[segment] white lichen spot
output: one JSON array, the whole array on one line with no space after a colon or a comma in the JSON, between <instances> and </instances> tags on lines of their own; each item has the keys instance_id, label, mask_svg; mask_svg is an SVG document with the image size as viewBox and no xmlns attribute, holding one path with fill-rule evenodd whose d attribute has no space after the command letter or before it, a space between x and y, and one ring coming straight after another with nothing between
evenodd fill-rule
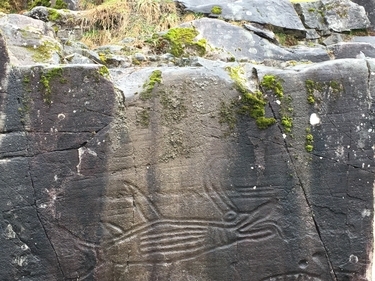
<instances>
[{"instance_id":1,"label":"white lichen spot","mask_svg":"<svg viewBox=\"0 0 375 281\"><path fill-rule=\"evenodd\" d=\"M16 237L16 233L14 231L12 227L12 225L8 224L6 228L5 229L4 234L6 239L14 239Z\"/></svg>"},{"instance_id":2,"label":"white lichen spot","mask_svg":"<svg viewBox=\"0 0 375 281\"><path fill-rule=\"evenodd\" d=\"M25 256L18 256L20 257L15 257L13 261L15 263L19 266L21 267L28 264L27 261L27 257Z\"/></svg>"},{"instance_id":3,"label":"white lichen spot","mask_svg":"<svg viewBox=\"0 0 375 281\"><path fill-rule=\"evenodd\" d=\"M84 148L79 148L78 151L78 163L76 167L77 173L79 175L81 175L80 171L81 167L82 156L84 152Z\"/></svg>"},{"instance_id":4,"label":"white lichen spot","mask_svg":"<svg viewBox=\"0 0 375 281\"><path fill-rule=\"evenodd\" d=\"M286 134L282 134L284 140L286 137L288 136Z\"/></svg>"},{"instance_id":5,"label":"white lichen spot","mask_svg":"<svg viewBox=\"0 0 375 281\"><path fill-rule=\"evenodd\" d=\"M95 156L96 158L97 154L95 151L94 151L88 148L86 149L89 154Z\"/></svg>"},{"instance_id":6,"label":"white lichen spot","mask_svg":"<svg viewBox=\"0 0 375 281\"><path fill-rule=\"evenodd\" d=\"M276 100L276 102L279 106L281 103L281 101L280 100Z\"/></svg>"},{"instance_id":7,"label":"white lichen spot","mask_svg":"<svg viewBox=\"0 0 375 281\"><path fill-rule=\"evenodd\" d=\"M362 217L369 217L371 214L371 210L367 209L364 209L361 213Z\"/></svg>"},{"instance_id":8,"label":"white lichen spot","mask_svg":"<svg viewBox=\"0 0 375 281\"><path fill-rule=\"evenodd\" d=\"M43 203L38 206L42 209L45 209L47 206L47 204Z\"/></svg>"},{"instance_id":9,"label":"white lichen spot","mask_svg":"<svg viewBox=\"0 0 375 281\"><path fill-rule=\"evenodd\" d=\"M62 113L61 113L59 114L58 115L58 119L61 120L65 119L66 116Z\"/></svg>"},{"instance_id":10,"label":"white lichen spot","mask_svg":"<svg viewBox=\"0 0 375 281\"><path fill-rule=\"evenodd\" d=\"M58 176L56 175L54 175L54 181L57 181L58 180Z\"/></svg>"},{"instance_id":11,"label":"white lichen spot","mask_svg":"<svg viewBox=\"0 0 375 281\"><path fill-rule=\"evenodd\" d=\"M354 263L358 263L358 257L352 254L351 254L349 258L349 262Z\"/></svg>"},{"instance_id":12,"label":"white lichen spot","mask_svg":"<svg viewBox=\"0 0 375 281\"><path fill-rule=\"evenodd\" d=\"M312 113L310 116L310 120L309 120L311 125L313 126L319 124L321 121L319 117L316 113Z\"/></svg>"}]
</instances>

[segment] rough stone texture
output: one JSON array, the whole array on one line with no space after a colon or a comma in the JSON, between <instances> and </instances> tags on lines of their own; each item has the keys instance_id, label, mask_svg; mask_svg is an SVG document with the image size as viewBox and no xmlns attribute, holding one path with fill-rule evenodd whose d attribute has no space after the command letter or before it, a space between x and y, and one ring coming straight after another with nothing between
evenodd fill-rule
<instances>
[{"instance_id":1,"label":"rough stone texture","mask_svg":"<svg viewBox=\"0 0 375 281\"><path fill-rule=\"evenodd\" d=\"M325 49L315 48L310 49L302 48L289 49L278 46L252 32L240 27L232 25L220 20L203 18L183 26L193 25L201 34L198 36L205 38L212 47L217 48L223 52L228 54L228 57L233 57L240 61L240 60L245 59L257 61L263 61L266 59L270 59L283 61L288 60L310 60L314 62L328 60L330 59ZM236 40L236 44L232 44L233 40Z\"/></svg>"},{"instance_id":2,"label":"rough stone texture","mask_svg":"<svg viewBox=\"0 0 375 281\"><path fill-rule=\"evenodd\" d=\"M349 0L339 0L341 1L333 0L322 0L322 2L325 6L325 19L330 29L331 29L337 32L348 31L352 29L364 29L370 27L370 22L363 7L356 4Z\"/></svg>"},{"instance_id":3,"label":"rough stone texture","mask_svg":"<svg viewBox=\"0 0 375 281\"><path fill-rule=\"evenodd\" d=\"M371 28L373 29L375 26L375 1L373 0L352 0L352 2L356 3L364 7L368 16L369 19L371 23Z\"/></svg>"},{"instance_id":4,"label":"rough stone texture","mask_svg":"<svg viewBox=\"0 0 375 281\"><path fill-rule=\"evenodd\" d=\"M375 46L368 43L362 42L354 42L356 43L348 42L340 42L342 43L334 44L327 47L329 47L336 59L347 58L359 58L370 57L374 58L375 56Z\"/></svg>"},{"instance_id":5,"label":"rough stone texture","mask_svg":"<svg viewBox=\"0 0 375 281\"><path fill-rule=\"evenodd\" d=\"M294 4L294 6L302 21L307 28L319 30L320 31L329 32L329 28L326 23L324 17L325 15L324 10L325 12L324 6L321 1L314 1L312 2L305 2Z\"/></svg>"},{"instance_id":6,"label":"rough stone texture","mask_svg":"<svg viewBox=\"0 0 375 281\"><path fill-rule=\"evenodd\" d=\"M153 281L157 280L238 281L293 281L371 281L373 254L374 123L375 63L373 45L366 43L340 43L330 47L331 57L340 59L314 63L306 60L320 61L329 59L326 50L304 47L284 49L240 27L234 27L222 21L202 19L193 23L209 44L238 59L264 61L273 67L258 63L229 63L201 58L180 58L181 67L131 67L110 69L113 83L102 76L107 70L99 65L62 65L56 66L12 65L12 46L18 44L12 32L0 31L0 212L0 280L96 280ZM247 96L236 89L259 90L266 99L264 115L277 121L267 129L259 129L254 119L242 112L247 107L237 108ZM79 53L100 63L99 55L80 45L66 50L66 59ZM283 97L277 96L263 83L270 75L283 85ZM161 71L161 80L152 87L148 79ZM171 54L162 54L172 64L179 64ZM38 24L39 35L46 25L33 21L29 24ZM5 20L24 20L16 15ZM290 132L284 126L286 121L291 123Z\"/></svg>"},{"instance_id":7,"label":"rough stone texture","mask_svg":"<svg viewBox=\"0 0 375 281\"><path fill-rule=\"evenodd\" d=\"M207 14L211 13L212 7L217 6L222 8L222 12L220 16L226 19L239 21L242 20L263 24L270 24L279 27L296 30L304 31L304 27L289 0L263 0L243 1L227 0L223 1L211 0L178 0L176 2L181 4L187 10L199 13L203 13Z\"/></svg>"},{"instance_id":8,"label":"rough stone texture","mask_svg":"<svg viewBox=\"0 0 375 281\"><path fill-rule=\"evenodd\" d=\"M56 68L12 68L9 73L7 86L1 100L1 147L0 174L3 190L1 194L1 245L3 251L0 273L0 280L66 280L70 279L93 280L93 272L96 262L96 257L93 245L99 242L101 236L99 220L106 179L105 167L107 158L105 141L107 128L112 121L112 109L115 103L112 85L99 75L97 66L61 68L61 75L50 78L51 97L50 103L45 101L47 91L39 82L41 76Z\"/></svg>"},{"instance_id":9,"label":"rough stone texture","mask_svg":"<svg viewBox=\"0 0 375 281\"><path fill-rule=\"evenodd\" d=\"M36 20L26 16L13 14L0 17L0 28L7 42L11 63L17 65L27 65L44 63L53 64L58 64L60 61L60 53L62 50L61 44L55 39L53 30L40 20Z\"/></svg>"},{"instance_id":10,"label":"rough stone texture","mask_svg":"<svg viewBox=\"0 0 375 281\"><path fill-rule=\"evenodd\" d=\"M338 32L348 31L354 29L365 29L370 26L370 22L363 7L356 4L349 0L323 0L321 1L317 1L295 4L296 10L302 19L303 23L309 28L320 30L326 33L330 30Z\"/></svg>"},{"instance_id":11,"label":"rough stone texture","mask_svg":"<svg viewBox=\"0 0 375 281\"><path fill-rule=\"evenodd\" d=\"M374 116L370 94L373 90L373 60L340 60L312 65L301 65L294 68L282 69L246 64L244 70L255 88L267 73L281 77L286 101L293 110L293 127L290 135L281 127L278 101L270 92L265 114L277 118L278 124L260 131L252 118L237 116L238 123L232 131L225 123L219 123L223 102L228 105L239 96L225 68L231 64L208 64L199 68L162 68L162 85L156 85L149 99L140 99L141 93L129 95L125 104L117 99L110 83L97 74L97 67L63 67L64 83L57 79L51 82L52 104L43 101L44 89L36 86L40 76L53 68L12 69L2 106L3 118L0 171L6 187L2 195L2 247L13 255L2 257L1 279L18 279L26 275L31 280L168 280L366 280L372 236L373 137L372 124ZM308 104L305 82L308 78L323 85L314 92L315 104ZM304 150L307 126L314 137L314 148L311 154ZM129 74L141 85L147 80L134 69L129 69ZM308 123L313 112L320 117L320 122L313 126ZM7 146L7 137L18 142L17 147ZM30 82L25 83L24 77L30 77Z\"/></svg>"}]
</instances>

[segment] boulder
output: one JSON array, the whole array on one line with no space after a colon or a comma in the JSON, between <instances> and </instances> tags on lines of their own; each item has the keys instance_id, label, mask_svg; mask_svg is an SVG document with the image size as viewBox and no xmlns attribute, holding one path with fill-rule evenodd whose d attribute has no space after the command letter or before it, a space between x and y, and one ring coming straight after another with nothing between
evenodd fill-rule
<instances>
[{"instance_id":1,"label":"boulder","mask_svg":"<svg viewBox=\"0 0 375 281\"><path fill-rule=\"evenodd\" d=\"M289 0L265 0L243 1L227 0L223 1L211 0L206 1L198 0L177 0L176 2L183 6L185 10L192 11L191 12L215 15L213 10L217 9L216 15L224 18L224 19L240 21L243 20L263 24L268 24L279 27L293 30L302 31L306 30L305 29Z\"/></svg>"},{"instance_id":2,"label":"boulder","mask_svg":"<svg viewBox=\"0 0 375 281\"><path fill-rule=\"evenodd\" d=\"M359 5L363 6L371 23L371 28L374 29L375 25L375 1L373 0L352 0L352 2L356 3Z\"/></svg>"},{"instance_id":3,"label":"boulder","mask_svg":"<svg viewBox=\"0 0 375 281\"><path fill-rule=\"evenodd\" d=\"M361 6L349 0L323 0L319 1L304 2L295 4L296 9L306 27L322 31L326 33L330 30L337 32L349 31L355 29L365 29L370 26L370 22L367 16L365 9Z\"/></svg>"},{"instance_id":4,"label":"boulder","mask_svg":"<svg viewBox=\"0 0 375 281\"><path fill-rule=\"evenodd\" d=\"M44 63L45 64L56 64L60 63L60 58L62 50L62 47L58 40L55 39L54 35L54 31L43 22L39 20L36 20L26 16L13 14L0 17L0 28L7 43L11 63L17 65L32 65Z\"/></svg>"},{"instance_id":5,"label":"boulder","mask_svg":"<svg viewBox=\"0 0 375 281\"><path fill-rule=\"evenodd\" d=\"M325 6L325 19L330 29L339 32L348 31L354 29L365 29L370 26L370 22L363 7L348 0L342 0L338 1L334 0L322 0L322 2Z\"/></svg>"},{"instance_id":6,"label":"boulder","mask_svg":"<svg viewBox=\"0 0 375 281\"><path fill-rule=\"evenodd\" d=\"M46 39L59 43L50 27L51 23L18 15L0 14L0 239L0 280L130 280L135 281L176 280L219 281L238 280L277 281L282 280L317 281L372 280L374 248L374 135L375 51L371 38L352 37L352 42L342 42L316 47L311 41L287 48L276 44L270 27L247 22L244 28L218 19L200 19L180 26L190 28L203 52L194 52L194 44L182 41L182 56L161 44L170 44L162 32L153 38L163 52L152 54L152 48L131 48L128 38L123 45L110 45L92 50L66 37L55 54L63 59L37 62L27 46L40 46ZM245 8L257 4L259 14L269 8L269 1L249 3L228 1L220 4L222 13L251 16ZM217 3L188 0L183 2L218 17ZM324 41L328 31L318 30ZM272 16L274 23L282 19ZM278 1L282 7L291 5Z\"/></svg>"},{"instance_id":7,"label":"boulder","mask_svg":"<svg viewBox=\"0 0 375 281\"><path fill-rule=\"evenodd\" d=\"M232 57L239 61L244 60L250 60L260 62L269 59L282 61L293 60L300 60L321 61L329 59L327 52L321 48L314 48L310 49L302 48L284 48L275 44L251 31L245 29L225 22L220 20L214 19L203 18L184 25L185 26L193 26L200 32L199 37L206 39L209 45L216 51L227 54L228 58ZM236 40L236 44L232 44L233 40Z\"/></svg>"}]
</instances>

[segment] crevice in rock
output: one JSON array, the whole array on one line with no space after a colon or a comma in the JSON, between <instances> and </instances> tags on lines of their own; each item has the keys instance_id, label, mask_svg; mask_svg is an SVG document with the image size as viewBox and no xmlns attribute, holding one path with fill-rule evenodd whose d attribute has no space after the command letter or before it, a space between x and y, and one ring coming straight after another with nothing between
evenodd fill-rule
<instances>
[{"instance_id":1,"label":"crevice in rock","mask_svg":"<svg viewBox=\"0 0 375 281\"><path fill-rule=\"evenodd\" d=\"M324 242L318 223L316 220L313 210L313 206L309 199L302 180L299 175L298 171L297 166L293 158L289 149L287 140L285 138L284 141L284 146L290 162L292 167L293 171L297 178L307 205L309 209L309 211L317 233L324 249L328 264L331 275L334 281L338 281L337 275L336 275L331 259L330 261L329 253L328 249ZM277 120L277 116L276 112L271 103L272 102L268 102L268 105L272 113L274 118ZM259 85L261 84L259 78L257 74L257 71L254 67L254 73L257 79L258 86ZM283 134L283 129L279 123L275 123L279 129L281 134Z\"/></svg>"},{"instance_id":2,"label":"crevice in rock","mask_svg":"<svg viewBox=\"0 0 375 281\"><path fill-rule=\"evenodd\" d=\"M30 180L34 195L33 194L34 200L34 202L33 206L35 207L36 214L41 226L50 245L52 250L53 250L57 262L58 268L65 280L66 278L60 262L59 257L55 248L50 238L41 218L41 214L40 214L37 206L36 197L36 190L34 184L33 178L32 177L30 163L29 165L29 169L28 173L30 178Z\"/></svg>"}]
</instances>

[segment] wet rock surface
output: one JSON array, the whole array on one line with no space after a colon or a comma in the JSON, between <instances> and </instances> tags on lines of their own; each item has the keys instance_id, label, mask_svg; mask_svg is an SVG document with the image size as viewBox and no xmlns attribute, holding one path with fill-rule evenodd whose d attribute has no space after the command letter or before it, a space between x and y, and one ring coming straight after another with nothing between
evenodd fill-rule
<instances>
[{"instance_id":1,"label":"wet rock surface","mask_svg":"<svg viewBox=\"0 0 375 281\"><path fill-rule=\"evenodd\" d=\"M2 251L0 269L0 280L224 280L272 281L277 280L308 280L321 281L372 280L373 245L374 127L374 45L372 36L355 36L336 30L327 18L324 27L306 16L311 7L327 9L328 1L292 5L288 2L278 1L286 10L285 15L294 14L288 21L270 16L237 25L215 18L203 18L180 26L194 29L198 34L194 42L206 42L205 53L198 57L193 43L185 43L183 56L174 55L172 48L157 52L145 43L142 48L134 47L132 38L127 38L115 45L102 46L91 50L81 43L53 31L50 20L43 21L19 15L0 15L0 185L3 191L0 196L0 243ZM186 9L209 14L214 6L220 5L223 15L243 17L255 9L241 2L180 1ZM297 16L290 34L299 40L298 46L282 46L279 31L261 23L288 28ZM59 45L48 59L38 60L29 46L40 46L48 40ZM364 28L370 23L361 15L341 30L358 26L359 19ZM354 13L364 10L350 1L338 1ZM308 35L325 40L324 44L302 37ZM273 1L263 1L262 14ZM305 34L302 21L311 30ZM250 5L262 5L256 1Z\"/></svg>"}]
</instances>

